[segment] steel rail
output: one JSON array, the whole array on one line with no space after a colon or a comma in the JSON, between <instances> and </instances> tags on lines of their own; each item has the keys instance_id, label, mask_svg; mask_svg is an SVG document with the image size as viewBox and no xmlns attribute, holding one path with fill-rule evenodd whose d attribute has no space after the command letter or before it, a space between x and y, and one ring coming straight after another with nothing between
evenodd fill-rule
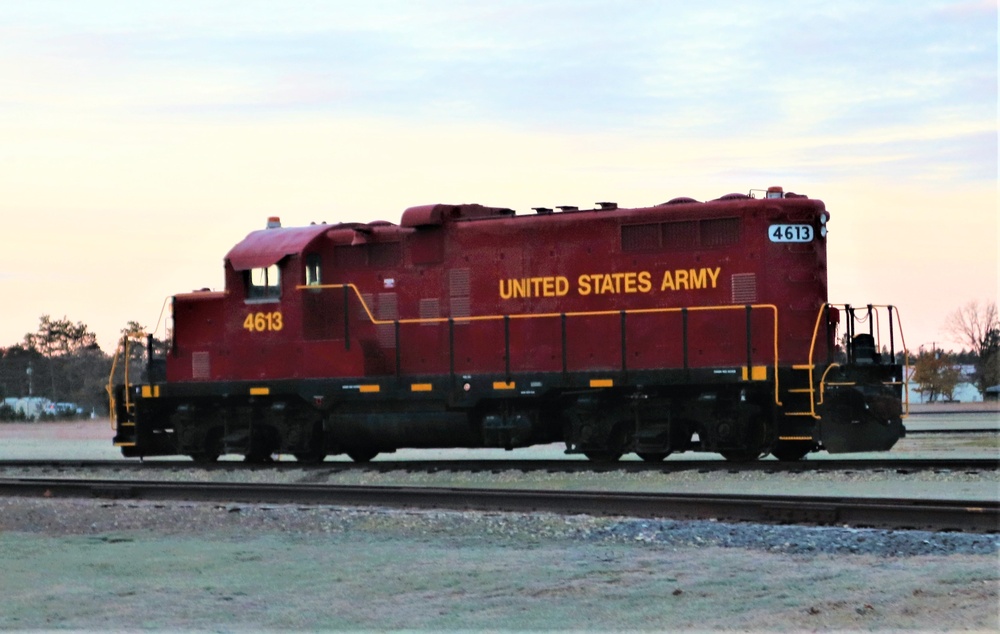
<instances>
[{"instance_id":1,"label":"steel rail","mask_svg":"<svg viewBox=\"0 0 1000 634\"><path fill-rule=\"evenodd\" d=\"M26 496L195 501L261 504L303 504L515 512L536 512L681 519L708 519L779 524L797 524L1000 533L1000 501L765 495L512 490L461 488L280 484L188 483L140 481L39 479L0 479L0 496Z\"/></svg>"},{"instance_id":2,"label":"steel rail","mask_svg":"<svg viewBox=\"0 0 1000 634\"><path fill-rule=\"evenodd\" d=\"M952 429L906 429L906 436L917 435L973 435L977 434L988 435L995 435L1000 433L1000 428L956 428Z\"/></svg>"},{"instance_id":3,"label":"steel rail","mask_svg":"<svg viewBox=\"0 0 1000 634\"><path fill-rule=\"evenodd\" d=\"M341 460L332 460L313 464L287 460L264 463L249 463L233 460L225 460L209 464L198 464L186 459L136 461L123 459L111 460L68 460L20 459L0 460L0 469L113 469L125 472L174 470L189 471L230 471L243 470L262 471L304 470L393 472L402 471L426 473L443 472L495 472L504 471L574 473L601 473L616 472L639 473L670 473L695 470L705 472L751 472L786 473L849 471L884 471L907 472L930 471L1000 471L1000 458L917 458L837 459L807 460L791 462L764 460L745 463L734 463L721 460L670 460L654 463L631 460L604 463L570 459L474 459L395 460L384 459L363 463Z\"/></svg>"}]
</instances>

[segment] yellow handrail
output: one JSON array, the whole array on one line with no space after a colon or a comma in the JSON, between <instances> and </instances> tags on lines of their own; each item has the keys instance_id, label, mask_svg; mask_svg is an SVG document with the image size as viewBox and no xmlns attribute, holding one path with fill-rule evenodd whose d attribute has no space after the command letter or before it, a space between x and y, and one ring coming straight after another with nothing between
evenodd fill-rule
<instances>
[{"instance_id":1,"label":"yellow handrail","mask_svg":"<svg viewBox=\"0 0 1000 634\"><path fill-rule=\"evenodd\" d=\"M114 430L116 420L116 400L114 394L114 378L118 360L121 351L122 341L119 341L116 346L115 352L112 359L112 364L106 388L109 400L109 419Z\"/></svg>"},{"instance_id":2,"label":"yellow handrail","mask_svg":"<svg viewBox=\"0 0 1000 634\"><path fill-rule=\"evenodd\" d=\"M746 305L701 306L689 307L669 307L619 310L584 311L560 313L527 313L503 315L482 315L458 317L412 318L393 320L376 318L368 306L355 283L339 283L341 284L297 285L296 290L331 289L339 289L350 288L355 294L370 322L374 325L446 323L450 321L461 322L484 321L494 321L506 319L538 319L547 318L609 316L631 314L677 313L684 311L692 312L722 310L746 310ZM756 309L770 309L773 314L773 327L775 403L780 406L778 369L779 365L778 324L778 307L772 304L755 304L750 307Z\"/></svg>"},{"instance_id":3,"label":"yellow handrail","mask_svg":"<svg viewBox=\"0 0 1000 634\"><path fill-rule=\"evenodd\" d=\"M109 419L114 430L117 417L116 399L114 395L114 378L119 356L124 356L124 377L123 377L126 411L128 411L131 405L130 397L129 364L129 338L127 335L119 342L112 360L112 365L106 389L109 400Z\"/></svg>"},{"instance_id":4,"label":"yellow handrail","mask_svg":"<svg viewBox=\"0 0 1000 634\"><path fill-rule=\"evenodd\" d=\"M902 418L908 417L909 411L908 377L909 371L909 356L905 341L899 308L891 305L868 305L867 307L873 308L876 321L876 332L879 338L876 345L880 346L881 337L880 318L879 308L884 308L895 312L895 321L899 328L899 336L903 347L904 361L904 371L902 384L905 409ZM821 305L817 313L813 334L810 346L808 369L809 373L810 393L810 414L815 418L820 418L815 412L816 400L812 391L812 385L814 362L813 358L816 346L820 323L828 307L848 306L844 304L833 304L828 302ZM820 392L818 404L822 404L825 396L825 378L832 368L840 365L833 363L824 372L820 382ZM892 319L892 315L890 311L890 326Z\"/></svg>"},{"instance_id":5,"label":"yellow handrail","mask_svg":"<svg viewBox=\"0 0 1000 634\"><path fill-rule=\"evenodd\" d=\"M822 405L824 403L825 393L826 378L830 371L837 367L840 367L840 364L836 363L831 363L824 372L821 378L819 385L820 386L819 393L819 399L817 403L818 405Z\"/></svg>"}]
</instances>

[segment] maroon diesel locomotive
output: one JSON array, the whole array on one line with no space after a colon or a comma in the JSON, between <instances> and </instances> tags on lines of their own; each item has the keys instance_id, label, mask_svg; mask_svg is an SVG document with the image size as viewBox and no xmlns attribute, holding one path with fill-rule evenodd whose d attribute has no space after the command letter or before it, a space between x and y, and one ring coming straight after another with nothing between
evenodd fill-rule
<instances>
[{"instance_id":1,"label":"maroon diesel locomotive","mask_svg":"<svg viewBox=\"0 0 1000 634\"><path fill-rule=\"evenodd\" d=\"M201 462L236 453L256 462L284 453L308 462L343 453L360 462L400 448L517 447L564 441L567 453L612 461L631 451L652 462L683 451L718 452L731 461L752 460L767 454L793 461L819 449L833 453L889 450L904 433L905 387L897 352L904 351L898 313L892 306L833 306L827 299L827 212L821 201L771 188L702 202L683 197L640 209L599 202L595 209L535 208L533 215L474 204L415 206L404 211L399 226L388 222L320 224L285 229L276 218L238 243L225 257L225 289L175 295L165 358L149 358L144 382L119 384L113 391L114 441L126 456L188 455Z\"/></svg>"}]
</instances>

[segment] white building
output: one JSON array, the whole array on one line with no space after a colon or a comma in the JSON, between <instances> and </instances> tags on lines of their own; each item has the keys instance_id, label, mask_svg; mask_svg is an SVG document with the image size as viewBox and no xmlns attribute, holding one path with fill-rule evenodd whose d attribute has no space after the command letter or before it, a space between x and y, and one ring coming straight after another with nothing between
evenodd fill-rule
<instances>
[{"instance_id":1,"label":"white building","mask_svg":"<svg viewBox=\"0 0 1000 634\"><path fill-rule=\"evenodd\" d=\"M38 420L44 413L54 413L54 405L50 399L42 397L13 397L4 399L3 404L31 420Z\"/></svg>"}]
</instances>

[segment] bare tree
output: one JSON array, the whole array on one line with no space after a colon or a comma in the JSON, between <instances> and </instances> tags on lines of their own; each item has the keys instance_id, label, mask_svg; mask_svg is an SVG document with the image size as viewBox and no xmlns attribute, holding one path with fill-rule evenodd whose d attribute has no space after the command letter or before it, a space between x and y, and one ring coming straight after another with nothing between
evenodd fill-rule
<instances>
[{"instance_id":1,"label":"bare tree","mask_svg":"<svg viewBox=\"0 0 1000 634\"><path fill-rule=\"evenodd\" d=\"M977 386L984 395L986 388L1000 384L1000 318L995 301L981 305L974 300L950 314L946 322L946 330L956 341L969 346L977 358L975 375Z\"/></svg>"}]
</instances>

